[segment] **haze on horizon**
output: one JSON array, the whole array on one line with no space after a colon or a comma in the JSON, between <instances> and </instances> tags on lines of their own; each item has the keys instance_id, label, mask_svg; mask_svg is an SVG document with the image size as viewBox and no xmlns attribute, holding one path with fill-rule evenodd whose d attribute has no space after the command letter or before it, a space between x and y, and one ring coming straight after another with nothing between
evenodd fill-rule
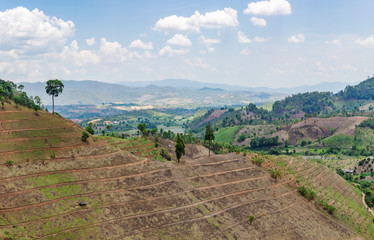
<instances>
[{"instance_id":1,"label":"haze on horizon","mask_svg":"<svg viewBox=\"0 0 374 240\"><path fill-rule=\"evenodd\" d=\"M96 80L105 82L142 81L169 79L187 79L205 82L231 84L255 87L290 87L315 84L321 82L341 82L354 83L373 75L374 30L372 26L374 2L369 0L355 1L344 0L320 1L307 0L303 1L290 0L242 1L214 0L202 1L153 1L149 0L135 1L73 1L45 2L33 0L4 0L0 5L0 78L17 82L24 81L30 82L43 81L54 78L70 80Z\"/></svg>"}]
</instances>

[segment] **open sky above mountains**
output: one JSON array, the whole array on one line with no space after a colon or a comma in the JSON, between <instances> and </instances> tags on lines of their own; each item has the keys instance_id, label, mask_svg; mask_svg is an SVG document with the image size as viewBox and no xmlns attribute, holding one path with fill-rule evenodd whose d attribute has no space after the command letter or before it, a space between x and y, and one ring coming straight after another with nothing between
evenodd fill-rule
<instances>
[{"instance_id":1,"label":"open sky above mountains","mask_svg":"<svg viewBox=\"0 0 374 240\"><path fill-rule=\"evenodd\" d=\"M261 86L272 87L289 87L316 83L324 81L353 83L373 75L374 31L372 24L374 20L374 1L368 0L353 1L347 0L317 1L310 0L298 1L294 0L244 1L213 0L201 1L154 1L150 0L134 1L44 1L28 0L23 1L3 0L0 5L0 78L16 81L44 81L52 78L81 80L88 79L109 82L152 80L168 78L190 79L199 81L232 84L255 87Z\"/></svg>"}]
</instances>

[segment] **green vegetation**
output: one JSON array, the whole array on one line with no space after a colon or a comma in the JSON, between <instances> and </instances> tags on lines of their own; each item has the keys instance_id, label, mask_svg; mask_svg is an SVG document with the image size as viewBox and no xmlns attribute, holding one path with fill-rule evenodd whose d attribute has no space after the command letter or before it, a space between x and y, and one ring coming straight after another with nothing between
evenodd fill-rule
<instances>
[{"instance_id":1,"label":"green vegetation","mask_svg":"<svg viewBox=\"0 0 374 240\"><path fill-rule=\"evenodd\" d=\"M218 132L215 134L216 138L216 142L222 143L225 144L229 144L233 142L237 133L242 127L240 126L232 126L234 127L229 127L219 128Z\"/></svg>"},{"instance_id":2,"label":"green vegetation","mask_svg":"<svg viewBox=\"0 0 374 240\"><path fill-rule=\"evenodd\" d=\"M205 135L204 140L209 142L209 155L210 157L211 142L214 141L215 138L213 130L210 125L209 123L206 127Z\"/></svg>"},{"instance_id":3,"label":"green vegetation","mask_svg":"<svg viewBox=\"0 0 374 240\"><path fill-rule=\"evenodd\" d=\"M87 141L88 137L89 139L89 134L87 132L83 131L82 132L82 136L81 137L82 141Z\"/></svg>"},{"instance_id":4,"label":"green vegetation","mask_svg":"<svg viewBox=\"0 0 374 240\"><path fill-rule=\"evenodd\" d=\"M254 220L254 216L252 215L250 215L249 218L250 225L252 225L252 224Z\"/></svg>"},{"instance_id":5,"label":"green vegetation","mask_svg":"<svg viewBox=\"0 0 374 240\"><path fill-rule=\"evenodd\" d=\"M177 160L179 162L181 157L183 156L181 155L185 155L185 144L183 140L180 135L181 134L177 134L177 137L175 149Z\"/></svg>"},{"instance_id":6,"label":"green vegetation","mask_svg":"<svg viewBox=\"0 0 374 240\"><path fill-rule=\"evenodd\" d=\"M250 146L253 148L269 147L274 146L280 145L279 141L277 140L279 139L277 135L276 137L269 138L263 137L256 137L252 139L251 138Z\"/></svg>"},{"instance_id":7,"label":"green vegetation","mask_svg":"<svg viewBox=\"0 0 374 240\"><path fill-rule=\"evenodd\" d=\"M309 200L314 200L314 199L316 195L316 193L314 191L307 187L303 185L304 186L301 186L298 190L299 193L303 196Z\"/></svg>"},{"instance_id":8,"label":"green vegetation","mask_svg":"<svg viewBox=\"0 0 374 240\"><path fill-rule=\"evenodd\" d=\"M45 88L47 94L51 96L52 96L52 101L53 107L52 114L54 114L54 98L59 96L63 91L64 86L62 82L56 79L54 80L49 80L46 82L47 86Z\"/></svg>"}]
</instances>

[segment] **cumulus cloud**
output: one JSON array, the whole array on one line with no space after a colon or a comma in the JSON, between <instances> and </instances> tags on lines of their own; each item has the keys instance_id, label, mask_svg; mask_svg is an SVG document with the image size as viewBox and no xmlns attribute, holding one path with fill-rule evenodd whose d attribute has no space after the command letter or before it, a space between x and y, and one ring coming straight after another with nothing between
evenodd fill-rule
<instances>
[{"instance_id":1,"label":"cumulus cloud","mask_svg":"<svg viewBox=\"0 0 374 240\"><path fill-rule=\"evenodd\" d=\"M15 49L20 50L20 53L27 54L44 53L52 51L61 50L69 37L72 37L75 31L75 24L71 21L66 21L54 17L50 17L46 15L41 11L37 9L30 11L29 9L22 7L18 7L16 8L10 9L0 13L0 47L4 50L10 50Z\"/></svg>"},{"instance_id":2,"label":"cumulus cloud","mask_svg":"<svg viewBox=\"0 0 374 240\"><path fill-rule=\"evenodd\" d=\"M251 54L248 48L244 48L240 51L240 55L250 55Z\"/></svg>"},{"instance_id":3,"label":"cumulus cloud","mask_svg":"<svg viewBox=\"0 0 374 240\"><path fill-rule=\"evenodd\" d=\"M189 17L178 16L174 15L159 19L155 25L154 30L158 31L167 32L171 32L175 31L184 32L196 33L200 32L200 28L216 29L228 27L235 27L239 25L237 17L237 10L230 8L224 8L223 10L219 10L212 12L208 12L204 14L200 14L197 10L193 15Z\"/></svg>"},{"instance_id":4,"label":"cumulus cloud","mask_svg":"<svg viewBox=\"0 0 374 240\"><path fill-rule=\"evenodd\" d=\"M261 15L271 16L274 15L282 15L291 14L292 12L290 3L286 0L270 0L268 1L263 1L253 2L249 3L247 8L243 11L244 14Z\"/></svg>"},{"instance_id":5,"label":"cumulus cloud","mask_svg":"<svg viewBox=\"0 0 374 240\"><path fill-rule=\"evenodd\" d=\"M152 42L145 43L144 44L142 40L138 39L134 40L130 45L129 48L138 48L147 50L151 50L153 49L153 45Z\"/></svg>"},{"instance_id":6,"label":"cumulus cloud","mask_svg":"<svg viewBox=\"0 0 374 240\"><path fill-rule=\"evenodd\" d=\"M130 57L131 59L132 55L127 48L123 48L121 44L117 42L110 42L105 39L107 38L101 38L101 43L99 51L100 55L106 59L106 61L113 62L120 62L127 61Z\"/></svg>"},{"instance_id":7,"label":"cumulus cloud","mask_svg":"<svg viewBox=\"0 0 374 240\"><path fill-rule=\"evenodd\" d=\"M73 40L70 45L71 46L65 46L61 54L61 56L64 60L68 60L73 63L77 66L81 66L89 64L95 64L99 63L100 59L98 55L97 55L93 52L92 51L84 50L79 51L78 41L74 40Z\"/></svg>"},{"instance_id":8,"label":"cumulus cloud","mask_svg":"<svg viewBox=\"0 0 374 240\"><path fill-rule=\"evenodd\" d=\"M305 38L303 34L298 34L296 35L291 36L288 38L288 42L293 43L301 43L305 41Z\"/></svg>"},{"instance_id":9,"label":"cumulus cloud","mask_svg":"<svg viewBox=\"0 0 374 240\"><path fill-rule=\"evenodd\" d=\"M172 38L167 41L167 44L171 45L182 46L191 46L192 44L190 40L187 35L177 34L175 34Z\"/></svg>"},{"instance_id":10,"label":"cumulus cloud","mask_svg":"<svg viewBox=\"0 0 374 240\"><path fill-rule=\"evenodd\" d=\"M168 45L164 47L159 51L159 55L162 56L172 56L177 55L184 54L188 53L188 49L174 49L170 46Z\"/></svg>"},{"instance_id":11,"label":"cumulus cloud","mask_svg":"<svg viewBox=\"0 0 374 240\"><path fill-rule=\"evenodd\" d=\"M238 42L241 43L250 43L252 42L243 32L239 31L237 32Z\"/></svg>"},{"instance_id":12,"label":"cumulus cloud","mask_svg":"<svg viewBox=\"0 0 374 240\"><path fill-rule=\"evenodd\" d=\"M363 46L374 46L374 35L372 35L368 37L363 39L360 38L355 41L356 44Z\"/></svg>"},{"instance_id":13,"label":"cumulus cloud","mask_svg":"<svg viewBox=\"0 0 374 240\"><path fill-rule=\"evenodd\" d=\"M88 46L92 46L96 44L96 41L94 37L90 37L92 38L86 39L86 43Z\"/></svg>"},{"instance_id":14,"label":"cumulus cloud","mask_svg":"<svg viewBox=\"0 0 374 240\"><path fill-rule=\"evenodd\" d=\"M262 27L266 27L267 25L267 24L266 20L262 18L252 17L251 16L250 20L253 25Z\"/></svg>"}]
</instances>

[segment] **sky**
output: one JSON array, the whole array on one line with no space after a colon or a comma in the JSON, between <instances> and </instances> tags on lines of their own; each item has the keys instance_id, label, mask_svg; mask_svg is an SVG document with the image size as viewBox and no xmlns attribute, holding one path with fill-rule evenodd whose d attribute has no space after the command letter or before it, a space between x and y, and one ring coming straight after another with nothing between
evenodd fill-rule
<instances>
[{"instance_id":1,"label":"sky","mask_svg":"<svg viewBox=\"0 0 374 240\"><path fill-rule=\"evenodd\" d=\"M106 82L145 81L168 79L186 79L214 83L221 83L254 87L291 87L316 84L322 82L340 82L355 83L374 75L374 0L267 0L263 1L193 0L141 0L133 1L111 0L66 0L62 1L28 0L0 0L0 78L17 82L29 82L46 81L50 79L73 80L94 80Z\"/></svg>"}]
</instances>

